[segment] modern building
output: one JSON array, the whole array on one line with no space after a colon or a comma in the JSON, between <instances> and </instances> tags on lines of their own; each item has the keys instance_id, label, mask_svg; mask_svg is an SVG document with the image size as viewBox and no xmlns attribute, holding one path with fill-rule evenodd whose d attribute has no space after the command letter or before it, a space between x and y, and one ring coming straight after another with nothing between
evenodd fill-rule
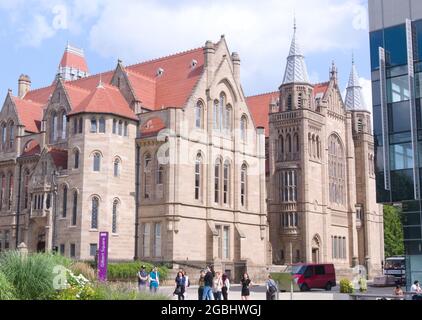
<instances>
[{"instance_id":1,"label":"modern building","mask_svg":"<svg viewBox=\"0 0 422 320\"><path fill-rule=\"evenodd\" d=\"M374 129L376 148L377 199L378 203L398 204L402 207L406 256L406 263L408 284L417 279L422 280L422 205L421 201L422 153L422 116L421 111L422 85L422 2L418 0L369 0L369 13L373 99Z\"/></svg>"},{"instance_id":2,"label":"modern building","mask_svg":"<svg viewBox=\"0 0 422 320\"><path fill-rule=\"evenodd\" d=\"M374 165L374 142L372 131L371 115L365 104L356 67L353 61L345 102L342 97L338 79L338 70L334 63L331 67L328 82L313 84L309 80L305 59L300 48L295 27L293 38L282 83L278 91L254 99L267 103L269 129L268 133L269 177L268 181L270 236L273 252L273 262L280 264L287 264L301 262L333 262L338 272L349 270L356 265L365 265L370 276L380 275L384 248L382 208L375 201L376 187ZM258 103L249 98L251 107Z\"/></svg>"}]
</instances>

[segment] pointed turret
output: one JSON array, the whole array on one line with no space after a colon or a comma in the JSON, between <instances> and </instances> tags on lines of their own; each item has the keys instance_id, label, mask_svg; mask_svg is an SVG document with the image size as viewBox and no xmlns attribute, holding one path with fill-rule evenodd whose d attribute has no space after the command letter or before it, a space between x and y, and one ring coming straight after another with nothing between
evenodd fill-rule
<instances>
[{"instance_id":1,"label":"pointed turret","mask_svg":"<svg viewBox=\"0 0 422 320\"><path fill-rule=\"evenodd\" d=\"M66 48L60 63L59 66L58 74L57 78L60 77L66 81L72 80L76 80L81 78L89 76L89 72L85 58L83 50L72 46L69 43Z\"/></svg>"},{"instance_id":2,"label":"pointed turret","mask_svg":"<svg viewBox=\"0 0 422 320\"><path fill-rule=\"evenodd\" d=\"M294 24L294 31L293 38L291 44L289 55L287 59L287 64L284 77L283 84L296 83L309 83L309 79L306 65L304 56L301 51L300 46L297 39L297 32L296 21Z\"/></svg>"},{"instance_id":3,"label":"pointed turret","mask_svg":"<svg viewBox=\"0 0 422 320\"><path fill-rule=\"evenodd\" d=\"M352 68L348 84L346 96L345 103L347 110L354 111L367 111L366 105L364 99L362 92L362 88L360 84L359 77L355 63L354 58L352 60Z\"/></svg>"}]
</instances>

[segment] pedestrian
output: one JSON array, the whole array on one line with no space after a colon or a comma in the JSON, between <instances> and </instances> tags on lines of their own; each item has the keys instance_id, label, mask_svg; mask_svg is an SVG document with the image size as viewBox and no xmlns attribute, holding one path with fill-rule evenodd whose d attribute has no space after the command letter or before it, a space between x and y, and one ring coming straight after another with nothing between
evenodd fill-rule
<instances>
[{"instance_id":1,"label":"pedestrian","mask_svg":"<svg viewBox=\"0 0 422 320\"><path fill-rule=\"evenodd\" d=\"M414 300L422 300L422 290L420 286L420 284L418 280L416 280L413 285L412 285L410 290L411 292L416 294L412 296L413 301Z\"/></svg>"},{"instance_id":2,"label":"pedestrian","mask_svg":"<svg viewBox=\"0 0 422 320\"><path fill-rule=\"evenodd\" d=\"M276 296L278 289L276 282L273 280L271 275L268 275L268 278L266 282L266 300L276 300Z\"/></svg>"},{"instance_id":3,"label":"pedestrian","mask_svg":"<svg viewBox=\"0 0 422 320\"><path fill-rule=\"evenodd\" d=\"M150 288L150 292L153 293L157 293L160 283L159 277L159 273L157 267L154 267L152 271L150 272L149 276Z\"/></svg>"},{"instance_id":4,"label":"pedestrian","mask_svg":"<svg viewBox=\"0 0 422 320\"><path fill-rule=\"evenodd\" d=\"M242 285L241 294L241 300L249 300L250 298L250 287L254 285L253 284L249 277L248 273L244 273L244 274L241 280L241 287Z\"/></svg>"},{"instance_id":5,"label":"pedestrian","mask_svg":"<svg viewBox=\"0 0 422 320\"><path fill-rule=\"evenodd\" d=\"M222 300L222 291L223 283L222 279L221 274L220 272L217 272L213 282L213 290L214 300Z\"/></svg>"},{"instance_id":6,"label":"pedestrian","mask_svg":"<svg viewBox=\"0 0 422 320\"><path fill-rule=\"evenodd\" d=\"M185 288L184 297L186 301L188 294L188 289L190 286L190 281L189 276L188 276L186 271L183 271L183 274L185 278Z\"/></svg>"},{"instance_id":7,"label":"pedestrian","mask_svg":"<svg viewBox=\"0 0 422 320\"><path fill-rule=\"evenodd\" d=\"M213 282L213 278L214 278L210 267L207 267L206 272L204 279L204 289L203 293L202 300L214 300L213 294L212 292Z\"/></svg>"},{"instance_id":8,"label":"pedestrian","mask_svg":"<svg viewBox=\"0 0 422 320\"><path fill-rule=\"evenodd\" d=\"M395 289L394 290L393 294L398 297L397 298L397 299L402 300L402 299L404 295L403 291L400 285L397 285Z\"/></svg>"},{"instance_id":9,"label":"pedestrian","mask_svg":"<svg viewBox=\"0 0 422 320\"><path fill-rule=\"evenodd\" d=\"M222 277L223 285L222 290L223 300L227 301L228 299L228 295L230 288L230 281L227 275L225 274L224 273Z\"/></svg>"},{"instance_id":10,"label":"pedestrian","mask_svg":"<svg viewBox=\"0 0 422 320\"><path fill-rule=\"evenodd\" d=\"M205 284L205 279L204 281L205 275L205 270L201 270L200 275L200 277L198 283L199 284L198 291L198 300L203 300L203 296Z\"/></svg>"},{"instance_id":11,"label":"pedestrian","mask_svg":"<svg viewBox=\"0 0 422 320\"><path fill-rule=\"evenodd\" d=\"M138 278L138 286L139 292L145 292L147 287L148 278L148 274L146 271L146 266L144 265L142 265L140 270L137 274Z\"/></svg>"},{"instance_id":12,"label":"pedestrian","mask_svg":"<svg viewBox=\"0 0 422 320\"><path fill-rule=\"evenodd\" d=\"M178 300L184 300L184 296L186 283L186 279L182 271L179 271L178 274L175 279L176 287L174 292L175 293L173 294L178 296Z\"/></svg>"}]
</instances>

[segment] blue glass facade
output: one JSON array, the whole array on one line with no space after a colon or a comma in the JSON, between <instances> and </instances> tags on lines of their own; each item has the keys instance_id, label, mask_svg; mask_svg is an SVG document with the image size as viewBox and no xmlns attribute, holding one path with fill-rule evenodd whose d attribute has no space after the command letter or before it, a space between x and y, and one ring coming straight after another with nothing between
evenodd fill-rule
<instances>
[{"instance_id":1,"label":"blue glass facade","mask_svg":"<svg viewBox=\"0 0 422 320\"><path fill-rule=\"evenodd\" d=\"M377 202L382 203L401 203L403 210L403 221L406 253L407 257L408 285L415 279L422 280L422 204L419 193L419 185L422 185L422 151L422 20L412 22L412 33L413 51L409 51L406 23L376 31L370 33L372 80L374 128L376 151L377 187ZM413 73L408 64L408 60L412 53L414 62L414 82ZM384 70L384 62L380 57L380 47L385 50L385 74L379 70ZM384 122L388 127L383 129L383 110L387 110L388 121ZM385 79L386 95L383 100L382 79ZM412 128L412 107L417 120ZM385 163L386 155L389 155L389 162ZM414 83L414 89L408 85ZM388 140L388 146L384 145Z\"/></svg>"}]
</instances>

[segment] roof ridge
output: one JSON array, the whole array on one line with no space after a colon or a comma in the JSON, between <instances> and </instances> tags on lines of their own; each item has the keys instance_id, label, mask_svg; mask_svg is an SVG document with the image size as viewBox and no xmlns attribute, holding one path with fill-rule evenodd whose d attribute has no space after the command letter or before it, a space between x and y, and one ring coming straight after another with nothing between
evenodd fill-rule
<instances>
[{"instance_id":1,"label":"roof ridge","mask_svg":"<svg viewBox=\"0 0 422 320\"><path fill-rule=\"evenodd\" d=\"M148 76L137 71L129 69L130 70L126 70L126 69L125 67L125 71L131 73L135 76L141 77L152 82L156 83L156 80L155 79Z\"/></svg>"},{"instance_id":2,"label":"roof ridge","mask_svg":"<svg viewBox=\"0 0 422 320\"><path fill-rule=\"evenodd\" d=\"M38 106L43 106L43 104L41 103L36 102L32 100L28 99L21 98L17 96L13 96L12 94L12 99L16 99L24 102L31 103Z\"/></svg>"},{"instance_id":3,"label":"roof ridge","mask_svg":"<svg viewBox=\"0 0 422 320\"><path fill-rule=\"evenodd\" d=\"M54 86L56 84L54 83L52 84L51 84L47 86L42 87L28 91L23 98L23 100L28 93L32 93L42 90L50 88Z\"/></svg>"},{"instance_id":4,"label":"roof ridge","mask_svg":"<svg viewBox=\"0 0 422 320\"><path fill-rule=\"evenodd\" d=\"M203 47L198 47L196 48L178 52L173 54L168 54L170 55L160 57L158 58L152 59L126 66L126 68L134 67L136 66L143 65L154 62L157 62L161 60L165 60L185 55L196 51L202 50L205 48Z\"/></svg>"},{"instance_id":5,"label":"roof ridge","mask_svg":"<svg viewBox=\"0 0 422 320\"><path fill-rule=\"evenodd\" d=\"M271 91L273 92L268 92L254 95L250 96L245 97L248 98L246 99L250 98L263 96L273 94L279 93L279 91Z\"/></svg>"},{"instance_id":6,"label":"roof ridge","mask_svg":"<svg viewBox=\"0 0 422 320\"><path fill-rule=\"evenodd\" d=\"M67 82L64 82L65 87L67 85L75 89L89 93L91 93L91 90L83 88L83 87Z\"/></svg>"},{"instance_id":7,"label":"roof ridge","mask_svg":"<svg viewBox=\"0 0 422 320\"><path fill-rule=\"evenodd\" d=\"M314 86L321 85L325 85L330 83L330 81L324 81L326 82L321 82L313 84Z\"/></svg>"}]
</instances>

